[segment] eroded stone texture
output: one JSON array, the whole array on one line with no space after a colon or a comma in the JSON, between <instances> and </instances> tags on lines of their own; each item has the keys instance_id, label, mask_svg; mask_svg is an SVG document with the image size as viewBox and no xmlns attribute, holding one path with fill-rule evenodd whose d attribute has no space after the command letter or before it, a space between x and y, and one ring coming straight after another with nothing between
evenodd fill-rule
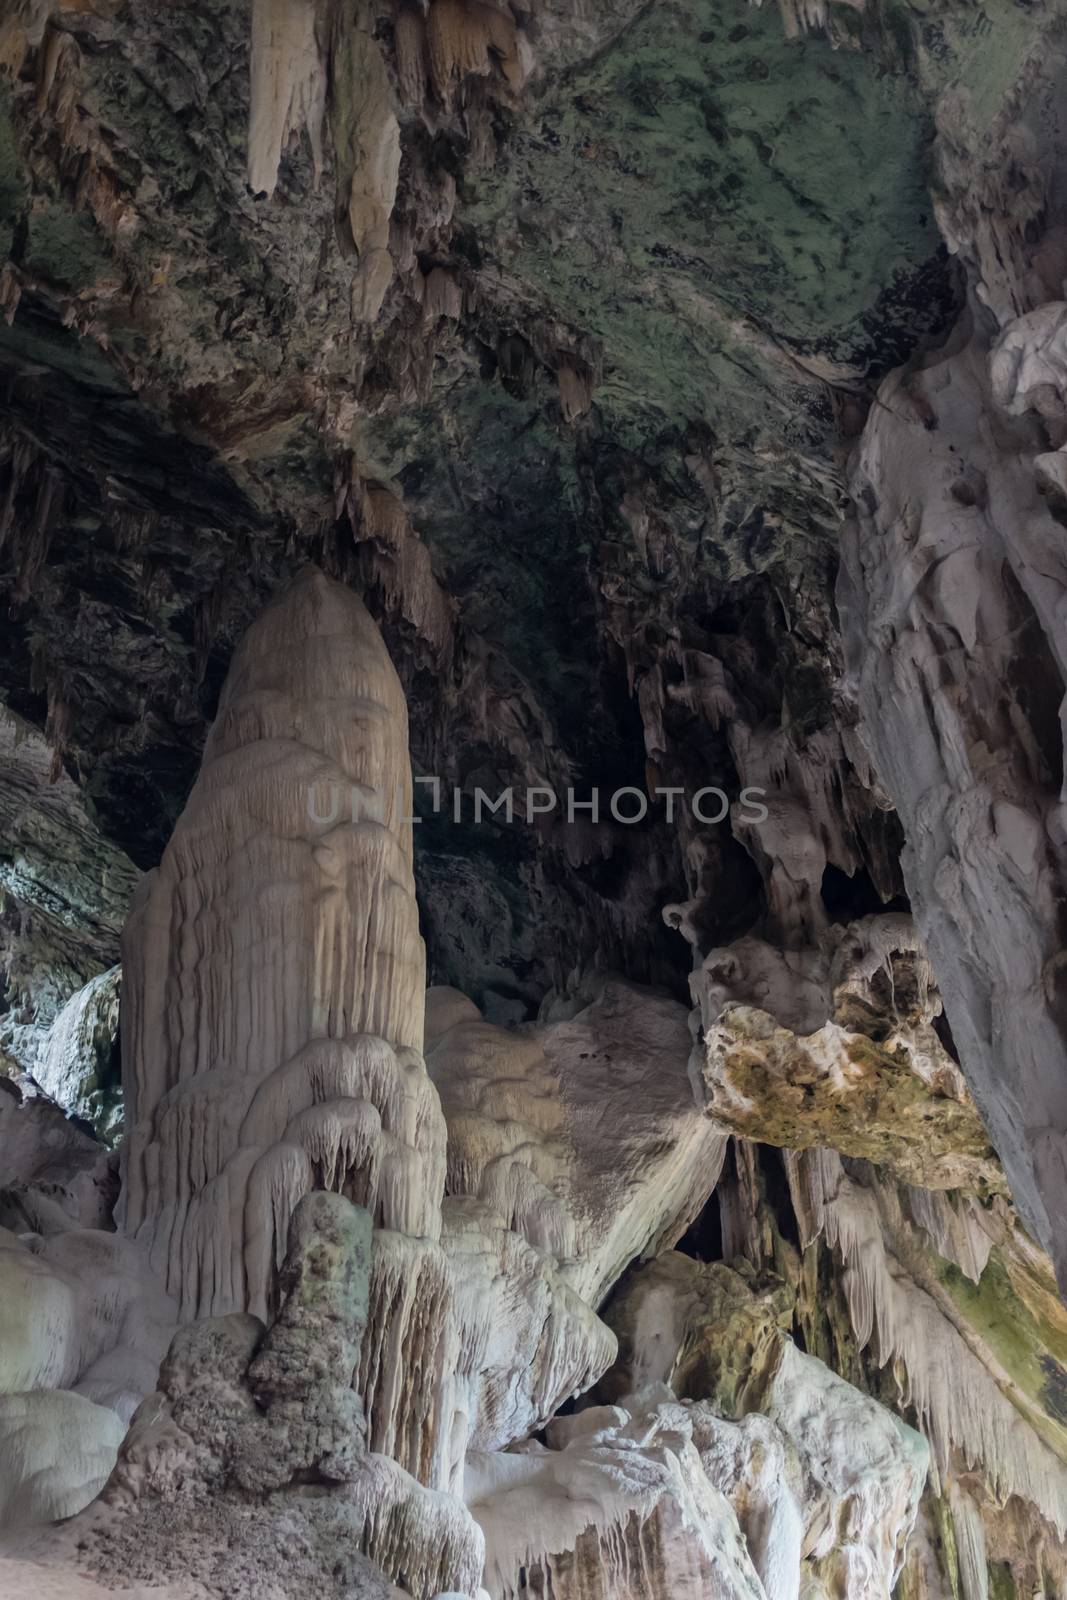
<instances>
[{"instance_id":1,"label":"eroded stone texture","mask_svg":"<svg viewBox=\"0 0 1067 1600\"><path fill-rule=\"evenodd\" d=\"M709 953L694 975L692 985L702 1020L702 1048L698 1058L712 1116L737 1134L795 1149L818 1145L869 1159L928 1189L967 1189L983 1195L1005 1192L1004 1176L958 1065L935 1030L942 1003L910 916L888 913L825 929L818 944L788 951L750 937Z\"/></svg>"},{"instance_id":2,"label":"eroded stone texture","mask_svg":"<svg viewBox=\"0 0 1067 1600\"><path fill-rule=\"evenodd\" d=\"M448 1583L473 1595L482 1560L481 1537L459 1502L418 1485L396 1462L364 1451L358 1401L350 1385L364 1334L370 1276L370 1216L338 1194L311 1193L294 1209L280 1282L281 1308L269 1331L247 1312L200 1320L178 1330L160 1370L159 1388L138 1410L103 1498L78 1525L24 1548L54 1563L70 1558L76 1540L79 1567L95 1575L194 1584L222 1600L259 1581L266 1593L292 1600L301 1595L385 1597L392 1587L380 1572L391 1572L417 1600L431 1600Z\"/></svg>"},{"instance_id":3,"label":"eroded stone texture","mask_svg":"<svg viewBox=\"0 0 1067 1600\"><path fill-rule=\"evenodd\" d=\"M839 594L851 682L862 717L862 735L905 826L903 866L915 914L939 982L962 1063L1025 1219L1067 1276L1067 1070L1062 983L1064 844L1062 703L1065 671L1060 449L1063 442L1063 242L1057 176L1062 146L1055 87L1063 59L1051 51L1026 87L1032 133L995 123L984 137L964 96L944 106L946 232L966 263L974 305L947 346L885 380L852 467L856 515L846 534Z\"/></svg>"},{"instance_id":4,"label":"eroded stone texture","mask_svg":"<svg viewBox=\"0 0 1067 1600\"><path fill-rule=\"evenodd\" d=\"M690 1040L685 1009L669 997L617 980L604 981L565 1008L569 1013L532 1031L513 1032L482 1020L469 1002L449 991L431 991L428 1013L428 1068L440 1094L448 1126L448 1187L450 1194L479 1196L505 1223L562 1264L566 1279L585 1300L596 1306L629 1263L674 1244L697 1214L717 1180L725 1147L723 1132L704 1113L687 1070Z\"/></svg>"},{"instance_id":5,"label":"eroded stone texture","mask_svg":"<svg viewBox=\"0 0 1067 1600\"><path fill-rule=\"evenodd\" d=\"M607 1392L633 1382L669 1385L687 1409L705 1473L731 1498L761 1573L775 1574L769 1594L797 1595L823 1583L831 1593L849 1597L888 1596L897 1579L929 1465L929 1447L920 1435L812 1356L800 1352L782 1329L790 1310L790 1292L776 1279L756 1280L750 1268L700 1264L674 1253L630 1275L606 1313L620 1336L620 1365Z\"/></svg>"}]
</instances>

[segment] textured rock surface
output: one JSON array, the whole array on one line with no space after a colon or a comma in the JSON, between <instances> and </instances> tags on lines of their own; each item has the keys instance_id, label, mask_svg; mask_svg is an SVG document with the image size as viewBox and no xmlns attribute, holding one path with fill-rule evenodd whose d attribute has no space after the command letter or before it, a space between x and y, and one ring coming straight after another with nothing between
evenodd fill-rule
<instances>
[{"instance_id":1,"label":"textured rock surface","mask_svg":"<svg viewBox=\"0 0 1067 1600\"><path fill-rule=\"evenodd\" d=\"M121 982L121 968L117 965L96 976L72 995L54 1019L31 1071L43 1092L69 1113L89 1122L109 1144L121 1136L123 1115L120 1077L116 1062Z\"/></svg>"},{"instance_id":2,"label":"textured rock surface","mask_svg":"<svg viewBox=\"0 0 1067 1600\"><path fill-rule=\"evenodd\" d=\"M340 1195L313 1192L293 1211L280 1283L282 1306L269 1331L247 1312L201 1320L177 1331L160 1371L160 1388L138 1410L103 1498L74 1533L80 1565L97 1576L199 1583L208 1595L227 1597L264 1578L279 1598L315 1593L385 1597L391 1590L380 1569L402 1578L414 1600L431 1600L447 1582L473 1594L482 1563L481 1536L459 1502L421 1486L393 1461L364 1451L359 1404L350 1384L363 1339L370 1277L370 1216ZM28 1548L56 1563L71 1555L70 1533Z\"/></svg>"},{"instance_id":3,"label":"textured rock surface","mask_svg":"<svg viewBox=\"0 0 1067 1600\"><path fill-rule=\"evenodd\" d=\"M0 1081L0 1137L4 1154L5 1213L3 1225L21 1232L24 1221L35 1231L39 1226L36 1216L42 1206L58 1226L74 1223L93 1228L107 1225L116 1199L117 1187L114 1157L85 1128L74 1125L52 1101L38 1096L24 1097L13 1084Z\"/></svg>"},{"instance_id":4,"label":"textured rock surface","mask_svg":"<svg viewBox=\"0 0 1067 1600\"><path fill-rule=\"evenodd\" d=\"M763 1590L730 1505L704 1474L688 1415L667 1396L664 1403L642 1407L633 1415L620 1407L596 1408L553 1424L553 1449L532 1443L520 1453L472 1459L467 1498L486 1536L486 1584L492 1600L510 1600L527 1588L564 1597L590 1596L590 1600L628 1600L644 1592L655 1600L708 1596L715 1600L762 1600Z\"/></svg>"},{"instance_id":5,"label":"textured rock surface","mask_svg":"<svg viewBox=\"0 0 1067 1600\"><path fill-rule=\"evenodd\" d=\"M153 1280L138 1247L112 1233L72 1228L48 1236L0 1234L0 1272L3 1281L2 1320L5 1334L0 1369L2 1392L15 1393L36 1389L73 1388L102 1405L111 1406L126 1422L145 1393L151 1390L175 1321L175 1306Z\"/></svg>"},{"instance_id":6,"label":"textured rock surface","mask_svg":"<svg viewBox=\"0 0 1067 1600\"><path fill-rule=\"evenodd\" d=\"M862 733L905 826L904 872L964 1065L1025 1217L1067 1275L1067 1072L1060 987L1062 930L1058 913L1064 875L1062 801L1063 590L1061 501L1063 269L1062 217L1055 182L1062 137L1054 87L1061 58L1054 56L1028 87L1034 127L1014 184L1004 180L1018 142L1012 129L996 123L985 138L963 118L953 132L977 146L965 159L980 175L971 194L963 184L958 147L946 155L946 232L967 266L974 307L946 349L887 379L857 452L853 480L858 516L846 537L840 600Z\"/></svg>"},{"instance_id":7,"label":"textured rock surface","mask_svg":"<svg viewBox=\"0 0 1067 1600\"><path fill-rule=\"evenodd\" d=\"M784 1331L792 1311L790 1290L776 1278L753 1281L752 1268L700 1263L669 1253L625 1281L607 1315L620 1336L620 1361L604 1392L625 1392L627 1385L666 1385L689 1408L706 1475L726 1493L739 1516L760 1574L776 1573L768 1593L797 1594L819 1584L841 1596L888 1595L897 1579L927 1473L930 1451L921 1436L815 1358L799 1351ZM733 1423L749 1418L747 1429L722 1424Z\"/></svg>"},{"instance_id":8,"label":"textured rock surface","mask_svg":"<svg viewBox=\"0 0 1067 1600\"><path fill-rule=\"evenodd\" d=\"M49 1031L69 997L116 962L121 928L138 875L133 863L103 835L84 792L62 769L59 753L36 729L5 709L0 716L0 891L4 896L0 920L0 966L4 986L0 1024L0 1068L35 1074L40 1055L48 1049Z\"/></svg>"},{"instance_id":9,"label":"textured rock surface","mask_svg":"<svg viewBox=\"0 0 1067 1600\"><path fill-rule=\"evenodd\" d=\"M610 979L564 1008L571 1014L529 1032L512 1032L482 1020L470 1003L448 991L430 991L428 1002L428 1070L440 1093L448 1127L448 1191L480 1197L505 1223L565 1266L566 1281L596 1306L630 1261L673 1244L693 1219L716 1182L725 1146L723 1133L703 1115L687 1070L689 1036L685 1009L666 996Z\"/></svg>"},{"instance_id":10,"label":"textured rock surface","mask_svg":"<svg viewBox=\"0 0 1067 1600\"><path fill-rule=\"evenodd\" d=\"M987 1195L1005 1192L1004 1177L961 1071L935 1029L942 1003L910 918L886 913L826 931L822 947L794 952L791 966L770 946L749 940L710 953L692 981L703 1025L702 1071L710 1114L735 1133L796 1149L818 1145L872 1160L897 1172L904 1180L929 1189L964 1189ZM794 978L802 971L811 1010L797 1014Z\"/></svg>"},{"instance_id":11,"label":"textured rock surface","mask_svg":"<svg viewBox=\"0 0 1067 1600\"><path fill-rule=\"evenodd\" d=\"M26 1098L0 1091L5 1349L22 1373L130 1414L180 1324L103 1498L60 1531L15 1531L0 1589L81 1568L96 1584L190 1586L197 1600L454 1594L616 1600L692 1592L810 1600L899 1592L909 1600L1051 1600L1067 1589L1063 1501L1067 1327L1044 1246L1061 1243L1064 1116L1058 992L1062 760L1059 563L1064 502L1063 0L900 0L862 7L831 1L497 2L15 0L0 17L0 698L10 710L0 782L0 1047ZM35 1092L27 1071L98 1120L112 1069L105 980L137 868L150 869L127 933L123 1048L130 1136L116 1163ZM44 1427L45 1474L83 1474ZM424 1064L422 930L433 983ZM41 1387L27 1405L56 1415L68 1400ZM837 607L838 534L854 491ZM509 790L514 806L480 816L481 798ZM33 1496L30 1450L9 1478Z\"/></svg>"},{"instance_id":12,"label":"textured rock surface","mask_svg":"<svg viewBox=\"0 0 1067 1600\"><path fill-rule=\"evenodd\" d=\"M0 1395L0 1446L5 1466L0 1474L0 1529L25 1528L74 1516L96 1497L111 1473L125 1429L116 1412L63 1389Z\"/></svg>"}]
</instances>

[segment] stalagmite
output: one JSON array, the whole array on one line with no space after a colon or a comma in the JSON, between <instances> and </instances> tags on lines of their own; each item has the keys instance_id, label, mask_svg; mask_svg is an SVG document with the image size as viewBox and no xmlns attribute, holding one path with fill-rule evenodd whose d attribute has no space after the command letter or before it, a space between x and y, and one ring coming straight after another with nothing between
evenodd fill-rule
<instances>
[{"instance_id":1,"label":"stalagmite","mask_svg":"<svg viewBox=\"0 0 1067 1600\"><path fill-rule=\"evenodd\" d=\"M410 775L403 696L380 638L358 598L310 571L265 613L238 648L197 784L157 873L147 879L126 935L125 1072L131 1129L124 1220L178 1299L183 1320L247 1311L266 1321L276 1312L290 1221L303 1195L325 1189L365 1207L374 1220L367 1329L352 1376L363 1404L368 1443L429 1487L457 1490L469 1437L497 1449L544 1424L564 1399L594 1383L614 1357L614 1342L574 1282L568 1238L524 1237L528 1196L500 1197L492 1212L456 1198L441 1212L446 1177L444 1117L420 1053L423 1028L422 950L411 873ZM705 1196L696 1152L710 1137L689 1098L691 1158L664 1202L687 1215ZM664 1225L658 1212L612 1273Z\"/></svg>"},{"instance_id":2,"label":"stalagmite","mask_svg":"<svg viewBox=\"0 0 1067 1600\"><path fill-rule=\"evenodd\" d=\"M316 1186L355 1187L384 1226L432 1239L438 1234L445 1129L421 1060L423 958L411 873L410 781L403 694L379 637L358 597L309 570L250 629L235 657L199 779L159 869L146 879L124 940L127 999L123 1027L123 1070L130 1134L125 1228L142 1239L186 1316L267 1308L292 1211L301 1194Z\"/></svg>"}]
</instances>

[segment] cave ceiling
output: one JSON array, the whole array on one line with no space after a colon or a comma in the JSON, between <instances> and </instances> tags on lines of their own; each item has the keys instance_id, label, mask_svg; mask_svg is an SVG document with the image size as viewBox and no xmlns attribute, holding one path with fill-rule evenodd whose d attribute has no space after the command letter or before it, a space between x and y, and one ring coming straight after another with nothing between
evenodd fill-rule
<instances>
[{"instance_id":1,"label":"cave ceiling","mask_svg":"<svg viewBox=\"0 0 1067 1600\"><path fill-rule=\"evenodd\" d=\"M839 6L807 33L792 12L727 0L617 0L584 14L553 0L526 18L534 62L520 92L500 61L405 109L394 12L359 11L400 91L400 171L389 244L395 268L376 317L366 317L338 204L337 115L318 164L306 133L288 138L273 196L248 186L250 6L218 0L167 7L95 0L56 10L43 36L33 4L8 6L0 30L0 233L11 261L1 280L3 702L48 737L95 810L102 835L144 869L154 864L187 795L236 638L282 580L311 559L359 589L382 624L408 690L415 769L464 786L572 782L577 789L668 781L737 785L727 738L675 699L658 745L642 712L642 683L692 650L734 658L750 718L813 736L833 722L838 643L832 596L846 459L882 375L943 335L960 310L959 275L937 229L936 99L955 84L967 88L977 119L992 117L1035 39L1037 7L1009 4ZM569 969L596 960L684 990L690 950L659 912L693 891L685 841L655 810L641 826L607 828L588 860L554 827L456 826L430 818L417 834L417 872L434 974L531 1004ZM835 871L858 912L898 897L892 814L868 804ZM721 938L743 931L761 913L760 877L726 828L702 846Z\"/></svg>"}]
</instances>

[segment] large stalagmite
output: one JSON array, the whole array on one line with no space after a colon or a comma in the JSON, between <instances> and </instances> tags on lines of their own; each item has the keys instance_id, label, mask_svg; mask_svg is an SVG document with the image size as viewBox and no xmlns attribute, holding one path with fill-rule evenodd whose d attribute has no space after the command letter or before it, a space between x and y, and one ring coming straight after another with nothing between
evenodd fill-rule
<instances>
[{"instance_id":1,"label":"large stalagmite","mask_svg":"<svg viewBox=\"0 0 1067 1600\"><path fill-rule=\"evenodd\" d=\"M410 781L404 696L377 630L358 597L310 569L250 628L235 657L196 786L158 870L146 878L123 941L127 982L123 1030L123 1072L131 1135L127 1171L125 1228L149 1243L152 1263L180 1300L185 1317L248 1309L264 1314L292 1209L301 1194L317 1186L348 1190L389 1229L430 1240L438 1234L444 1153L444 1124L420 1059L424 962L411 867Z\"/></svg>"},{"instance_id":2,"label":"large stalagmite","mask_svg":"<svg viewBox=\"0 0 1067 1600\"><path fill-rule=\"evenodd\" d=\"M274 1311L290 1218L302 1195L330 1189L367 1208L374 1222L369 1326L352 1379L366 1409L368 1444L431 1487L458 1491L468 1437L498 1449L546 1422L566 1397L594 1383L614 1356L614 1339L546 1251L511 1230L512 1219L445 1196L445 1119L423 1061L424 963L412 873L411 782L404 695L376 627L353 592L309 569L265 612L237 649L197 784L157 872L146 879L126 932L125 1066L130 1133L124 1220L179 1303L182 1321L247 1311L267 1321Z\"/></svg>"}]
</instances>

